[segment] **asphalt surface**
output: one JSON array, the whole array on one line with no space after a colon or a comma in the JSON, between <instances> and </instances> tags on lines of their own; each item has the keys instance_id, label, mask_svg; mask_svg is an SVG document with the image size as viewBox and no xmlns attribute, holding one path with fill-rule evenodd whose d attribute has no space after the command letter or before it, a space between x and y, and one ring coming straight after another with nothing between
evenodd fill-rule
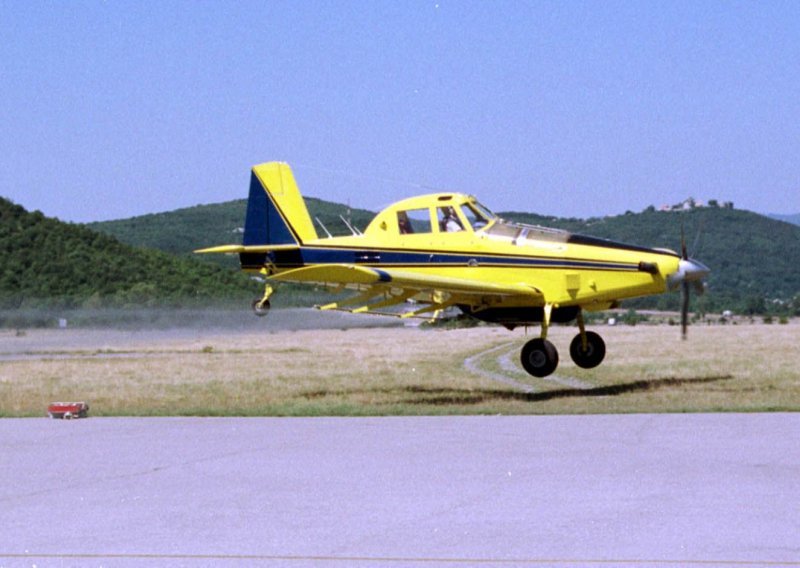
<instances>
[{"instance_id":1,"label":"asphalt surface","mask_svg":"<svg viewBox=\"0 0 800 568\"><path fill-rule=\"evenodd\" d=\"M0 566L619 566L800 565L800 414L719 414L540 417L281 418L197 418L48 420L44 419L0 419Z\"/></svg>"}]
</instances>

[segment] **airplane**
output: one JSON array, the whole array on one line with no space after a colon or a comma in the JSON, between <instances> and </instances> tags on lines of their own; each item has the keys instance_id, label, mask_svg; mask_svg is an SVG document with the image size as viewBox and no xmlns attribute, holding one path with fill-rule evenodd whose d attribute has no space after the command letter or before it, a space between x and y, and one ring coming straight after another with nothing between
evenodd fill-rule
<instances>
[{"instance_id":1,"label":"airplane","mask_svg":"<svg viewBox=\"0 0 800 568\"><path fill-rule=\"evenodd\" d=\"M401 318L422 317L454 307L473 318L511 328L540 324L540 335L524 344L520 356L522 367L534 377L546 377L556 370L559 360L557 348L546 338L551 324L576 321L579 330L568 349L574 364L587 369L596 367L605 359L606 345L600 335L586 329L583 313L612 309L623 299L659 294L680 288L683 295L681 320L684 339L688 322L689 285L701 292L710 268L688 256L682 230L680 254L668 249L642 247L550 228L507 221L496 216L472 196L455 192L440 192L404 199L380 211L362 232L350 225L353 235L332 237L322 224L326 237L320 238L288 164L272 161L252 167L242 244L198 249L197 253L238 253L242 271L264 275L266 282L264 295L252 303L257 315L267 314L275 283L288 282L326 286L336 292L355 290L356 295L317 308L396 316ZM417 308L401 313L383 311L409 302Z\"/></svg>"}]
</instances>

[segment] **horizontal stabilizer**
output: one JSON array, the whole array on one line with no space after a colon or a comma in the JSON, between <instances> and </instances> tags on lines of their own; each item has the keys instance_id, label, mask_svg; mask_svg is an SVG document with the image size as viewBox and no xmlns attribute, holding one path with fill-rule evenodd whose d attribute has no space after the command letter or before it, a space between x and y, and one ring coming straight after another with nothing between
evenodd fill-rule
<instances>
[{"instance_id":1,"label":"horizontal stabilizer","mask_svg":"<svg viewBox=\"0 0 800 568\"><path fill-rule=\"evenodd\" d=\"M380 271L369 268L353 265L330 264L309 266L291 270L272 276L273 280L303 283L328 284L375 284L381 282Z\"/></svg>"},{"instance_id":2,"label":"horizontal stabilizer","mask_svg":"<svg viewBox=\"0 0 800 568\"><path fill-rule=\"evenodd\" d=\"M296 250L300 249L299 245L287 244L282 245L255 245L251 246L239 245L224 245L207 248L199 249L192 252L199 254L218 253L236 254L234 253L266 253L274 251Z\"/></svg>"}]
</instances>

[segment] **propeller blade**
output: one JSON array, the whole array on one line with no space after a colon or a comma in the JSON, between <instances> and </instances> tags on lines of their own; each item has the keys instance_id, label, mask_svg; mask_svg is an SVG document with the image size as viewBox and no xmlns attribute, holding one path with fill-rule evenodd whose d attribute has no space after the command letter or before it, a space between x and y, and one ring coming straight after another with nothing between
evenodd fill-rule
<instances>
[{"instance_id":1,"label":"propeller blade","mask_svg":"<svg viewBox=\"0 0 800 568\"><path fill-rule=\"evenodd\" d=\"M680 233L681 237L681 259L686 260L689 258L687 248L684 230L684 225L681 221L681 229Z\"/></svg>"},{"instance_id":2,"label":"propeller blade","mask_svg":"<svg viewBox=\"0 0 800 568\"><path fill-rule=\"evenodd\" d=\"M695 256L699 256L703 243L704 229L706 218L702 217L699 224L692 248L692 254Z\"/></svg>"},{"instance_id":3,"label":"propeller blade","mask_svg":"<svg viewBox=\"0 0 800 568\"><path fill-rule=\"evenodd\" d=\"M690 294L689 282L683 281L681 285L681 336L683 340L687 339L688 318Z\"/></svg>"}]
</instances>

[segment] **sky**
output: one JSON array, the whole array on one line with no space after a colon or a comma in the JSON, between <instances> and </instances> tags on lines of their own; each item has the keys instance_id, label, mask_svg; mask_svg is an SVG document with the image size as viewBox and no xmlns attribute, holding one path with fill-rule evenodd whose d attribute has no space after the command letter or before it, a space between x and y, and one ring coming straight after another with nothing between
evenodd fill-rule
<instances>
[{"instance_id":1,"label":"sky","mask_svg":"<svg viewBox=\"0 0 800 568\"><path fill-rule=\"evenodd\" d=\"M291 164L303 194L375 210L407 196L434 191L469 192L495 211L527 211L562 217L593 217L676 203L688 197L733 202L736 208L766 213L800 213L800 2L676 1L349 1L189 2L129 0L51 2L0 0L0 194L23 206L73 223L115 219L246 197L251 166L276 159Z\"/></svg>"}]
</instances>

